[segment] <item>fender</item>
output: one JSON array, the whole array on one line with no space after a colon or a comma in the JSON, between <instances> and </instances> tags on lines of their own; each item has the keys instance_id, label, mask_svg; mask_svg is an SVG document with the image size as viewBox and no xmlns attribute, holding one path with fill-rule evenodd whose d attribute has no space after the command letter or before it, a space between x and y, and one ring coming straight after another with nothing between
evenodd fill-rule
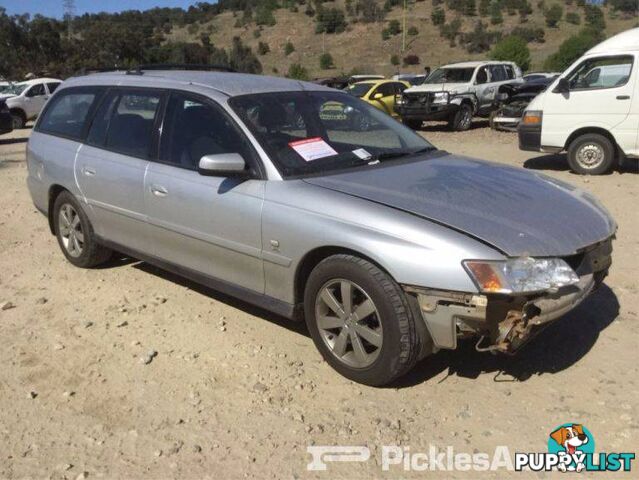
<instances>
[{"instance_id":1,"label":"fender","mask_svg":"<svg viewBox=\"0 0 639 480\"><path fill-rule=\"evenodd\" d=\"M450 97L449 104L454 105L460 106L464 101L470 101L473 109L473 113L477 113L479 103L478 99L475 94L471 92L461 93Z\"/></svg>"}]
</instances>

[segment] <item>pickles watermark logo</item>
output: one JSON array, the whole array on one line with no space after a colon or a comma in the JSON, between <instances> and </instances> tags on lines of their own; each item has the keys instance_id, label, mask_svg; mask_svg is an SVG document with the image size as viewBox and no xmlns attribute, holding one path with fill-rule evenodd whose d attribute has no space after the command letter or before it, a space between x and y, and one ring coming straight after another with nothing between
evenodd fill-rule
<instances>
[{"instance_id":1,"label":"pickles watermark logo","mask_svg":"<svg viewBox=\"0 0 639 480\"><path fill-rule=\"evenodd\" d=\"M595 453L595 441L591 432L583 424L573 423L566 423L557 427L550 432L548 440L548 453L515 453L515 470L549 471L556 470L564 472L601 471L630 471L636 454L627 452L621 453L607 453L603 452Z\"/></svg>"}]
</instances>

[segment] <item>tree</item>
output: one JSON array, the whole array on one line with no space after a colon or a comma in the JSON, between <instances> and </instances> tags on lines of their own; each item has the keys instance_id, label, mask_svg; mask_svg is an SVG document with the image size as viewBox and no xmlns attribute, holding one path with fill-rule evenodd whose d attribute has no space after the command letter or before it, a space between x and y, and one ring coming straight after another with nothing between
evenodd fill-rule
<instances>
[{"instance_id":1,"label":"tree","mask_svg":"<svg viewBox=\"0 0 639 480\"><path fill-rule=\"evenodd\" d=\"M445 24L446 20L446 15L444 9L440 8L436 8L432 11L431 16L431 18L433 25L437 26Z\"/></svg>"},{"instance_id":2,"label":"tree","mask_svg":"<svg viewBox=\"0 0 639 480\"><path fill-rule=\"evenodd\" d=\"M606 27L603 11L597 5L586 4L583 6L585 15L585 23L589 26L598 31L603 31Z\"/></svg>"},{"instance_id":3,"label":"tree","mask_svg":"<svg viewBox=\"0 0 639 480\"><path fill-rule=\"evenodd\" d=\"M568 12L565 17L565 18L567 22L575 25L579 25L581 23L581 19L578 13L576 12Z\"/></svg>"},{"instance_id":4,"label":"tree","mask_svg":"<svg viewBox=\"0 0 639 480\"><path fill-rule=\"evenodd\" d=\"M491 24L496 25L503 23L503 17L501 7L501 3L495 1L491 3L490 10L490 16Z\"/></svg>"},{"instance_id":5,"label":"tree","mask_svg":"<svg viewBox=\"0 0 639 480\"><path fill-rule=\"evenodd\" d=\"M530 52L526 41L520 37L511 35L500 40L493 48L490 54L490 58L495 60L515 62L521 69L525 71L529 69L530 65Z\"/></svg>"},{"instance_id":6,"label":"tree","mask_svg":"<svg viewBox=\"0 0 639 480\"><path fill-rule=\"evenodd\" d=\"M292 42L290 40L285 44L284 51L285 55L287 56L294 52L295 50L295 48Z\"/></svg>"},{"instance_id":7,"label":"tree","mask_svg":"<svg viewBox=\"0 0 639 480\"><path fill-rule=\"evenodd\" d=\"M489 15L490 14L491 0L480 0L479 7L479 15L483 17L485 17Z\"/></svg>"},{"instance_id":8,"label":"tree","mask_svg":"<svg viewBox=\"0 0 639 480\"><path fill-rule=\"evenodd\" d=\"M552 28L556 27L561 20L563 16L563 9L560 4L554 3L551 7L545 10L544 15L547 26Z\"/></svg>"},{"instance_id":9,"label":"tree","mask_svg":"<svg viewBox=\"0 0 639 480\"><path fill-rule=\"evenodd\" d=\"M608 0L608 4L616 11L620 11L626 14L631 14L636 15L639 11L639 5L636 0Z\"/></svg>"},{"instance_id":10,"label":"tree","mask_svg":"<svg viewBox=\"0 0 639 480\"><path fill-rule=\"evenodd\" d=\"M600 40L596 34L590 29L583 29L579 34L571 36L561 44L558 51L546 59L544 63L544 68L550 71L563 71L588 50L597 44Z\"/></svg>"},{"instance_id":11,"label":"tree","mask_svg":"<svg viewBox=\"0 0 639 480\"><path fill-rule=\"evenodd\" d=\"M276 20L273 14L273 8L268 2L264 2L264 4L259 5L256 10L255 15L255 21L257 25L265 25L272 26L276 24Z\"/></svg>"},{"instance_id":12,"label":"tree","mask_svg":"<svg viewBox=\"0 0 639 480\"><path fill-rule=\"evenodd\" d=\"M400 64L400 60L398 55L397 54L393 54L392 56L391 54L390 61L391 65L396 66L397 66Z\"/></svg>"},{"instance_id":13,"label":"tree","mask_svg":"<svg viewBox=\"0 0 639 480\"><path fill-rule=\"evenodd\" d=\"M408 30L407 32L409 36L416 36L420 33L419 32L416 26L411 26Z\"/></svg>"},{"instance_id":14,"label":"tree","mask_svg":"<svg viewBox=\"0 0 639 480\"><path fill-rule=\"evenodd\" d=\"M334 61L332 55L329 53L324 53L320 56L319 61L321 70L328 70L334 68Z\"/></svg>"},{"instance_id":15,"label":"tree","mask_svg":"<svg viewBox=\"0 0 639 480\"><path fill-rule=\"evenodd\" d=\"M482 53L488 51L493 43L500 37L500 33L496 32L488 31L485 26L481 21L477 21L472 32L466 33L462 35L462 42L464 43L466 50L470 53Z\"/></svg>"},{"instance_id":16,"label":"tree","mask_svg":"<svg viewBox=\"0 0 639 480\"><path fill-rule=\"evenodd\" d=\"M270 48L268 44L268 43L260 41L258 45L258 49L257 50L258 54L262 56L270 52Z\"/></svg>"},{"instance_id":17,"label":"tree","mask_svg":"<svg viewBox=\"0 0 639 480\"><path fill-rule=\"evenodd\" d=\"M294 63L290 65L288 72L286 76L289 78L300 80L308 80L309 77L308 72L302 65L297 63Z\"/></svg>"},{"instance_id":18,"label":"tree","mask_svg":"<svg viewBox=\"0 0 639 480\"><path fill-rule=\"evenodd\" d=\"M232 40L232 45L228 54L229 60L229 65L234 69L240 72L259 74L262 73L262 65L252 51L250 47L244 45L239 37L235 36Z\"/></svg>"},{"instance_id":19,"label":"tree","mask_svg":"<svg viewBox=\"0 0 639 480\"><path fill-rule=\"evenodd\" d=\"M326 33L330 34L343 32L346 27L346 22L343 10L336 8L330 8L326 9L322 7L318 9L316 16L316 33Z\"/></svg>"},{"instance_id":20,"label":"tree","mask_svg":"<svg viewBox=\"0 0 639 480\"><path fill-rule=\"evenodd\" d=\"M388 30L391 35L396 35L402 32L400 21L396 20L391 20L388 25Z\"/></svg>"},{"instance_id":21,"label":"tree","mask_svg":"<svg viewBox=\"0 0 639 480\"><path fill-rule=\"evenodd\" d=\"M417 65L421 62L418 56L414 54L408 54L410 55L406 55L403 59L403 64L406 66L413 65Z\"/></svg>"}]
</instances>

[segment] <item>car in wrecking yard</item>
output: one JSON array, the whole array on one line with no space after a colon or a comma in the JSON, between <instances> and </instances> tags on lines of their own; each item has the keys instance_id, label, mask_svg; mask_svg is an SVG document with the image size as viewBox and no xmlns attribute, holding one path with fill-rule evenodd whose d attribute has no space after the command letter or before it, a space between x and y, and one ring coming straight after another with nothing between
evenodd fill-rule
<instances>
[{"instance_id":1,"label":"car in wrecking yard","mask_svg":"<svg viewBox=\"0 0 639 480\"><path fill-rule=\"evenodd\" d=\"M556 77L541 76L524 81L526 83L505 84L500 87L497 93L495 103L495 110L490 114L489 121L490 127L495 130L508 131L516 132L524 112L532 100L547 88L549 84L553 82Z\"/></svg>"},{"instance_id":2,"label":"car in wrecking yard","mask_svg":"<svg viewBox=\"0 0 639 480\"><path fill-rule=\"evenodd\" d=\"M456 349L460 338L475 337L478 351L513 353L550 323L580 304L603 280L609 270L616 223L592 195L539 173L447 153L371 105L351 95L310 83L238 73L139 69L131 72L102 73L69 79L59 87L36 124L27 144L28 186L36 207L43 213L67 261L80 268L96 267L120 251L291 319L303 320L323 358L344 377L369 385L385 385L412 369L418 360L443 349ZM344 124L338 129L322 118L323 106L338 103L368 118L368 132Z\"/></svg>"},{"instance_id":3,"label":"car in wrecking yard","mask_svg":"<svg viewBox=\"0 0 639 480\"><path fill-rule=\"evenodd\" d=\"M408 82L400 80L368 80L355 83L345 89L346 92L357 97L392 116L397 116L395 109L396 100L410 85Z\"/></svg>"},{"instance_id":4,"label":"car in wrecking yard","mask_svg":"<svg viewBox=\"0 0 639 480\"><path fill-rule=\"evenodd\" d=\"M471 129L473 116L487 117L494 108L495 95L500 86L509 83L523 83L521 70L515 63L496 61L475 61L458 63L442 66L429 75L422 84L408 88L396 102L396 110L406 125L414 129L419 129L424 121L447 121L450 129L459 131Z\"/></svg>"}]
</instances>

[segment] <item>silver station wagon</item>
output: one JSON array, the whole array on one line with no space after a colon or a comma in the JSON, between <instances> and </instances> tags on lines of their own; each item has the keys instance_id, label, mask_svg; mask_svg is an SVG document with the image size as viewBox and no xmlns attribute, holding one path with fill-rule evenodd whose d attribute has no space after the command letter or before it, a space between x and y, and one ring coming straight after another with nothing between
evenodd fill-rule
<instances>
[{"instance_id":1,"label":"silver station wagon","mask_svg":"<svg viewBox=\"0 0 639 480\"><path fill-rule=\"evenodd\" d=\"M28 141L28 184L35 206L45 214L66 258L77 267L90 268L108 260L114 251L148 262L291 319L305 320L312 339L327 362L342 375L364 384L383 385L406 373L417 361L441 349L455 349L460 338L475 337L479 351L512 353L554 320L579 304L607 276L616 224L596 199L572 186L532 172L450 154L436 149L420 136L377 109L346 93L300 81L217 71L157 70L149 69L82 76L63 82L46 106Z\"/></svg>"}]
</instances>

